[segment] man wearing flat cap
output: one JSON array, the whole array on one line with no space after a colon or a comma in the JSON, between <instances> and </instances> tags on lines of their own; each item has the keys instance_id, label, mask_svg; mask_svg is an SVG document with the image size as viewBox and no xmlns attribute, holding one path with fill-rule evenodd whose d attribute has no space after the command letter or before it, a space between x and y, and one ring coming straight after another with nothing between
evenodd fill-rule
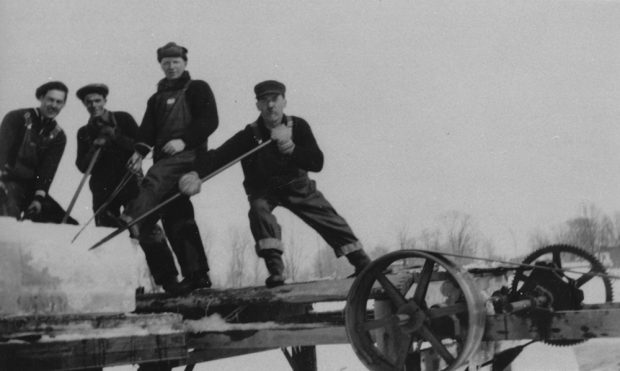
<instances>
[{"instance_id":1,"label":"man wearing flat cap","mask_svg":"<svg viewBox=\"0 0 620 371\"><path fill-rule=\"evenodd\" d=\"M28 218L36 222L45 222L60 223L66 211L48 194L66 145L66 135L55 119L65 105L68 92L67 86L59 81L50 81L36 89L35 94L40 103L39 107L14 110L6 114L0 127L0 215ZM67 223L78 224L73 218L68 218Z\"/></svg>"},{"instance_id":2,"label":"man wearing flat cap","mask_svg":"<svg viewBox=\"0 0 620 371\"><path fill-rule=\"evenodd\" d=\"M77 155L75 163L80 172L85 173L94 157L95 152L99 149L100 153L96 159L91 171L89 185L92 195L92 203L93 211L98 210L108 199L117 187L127 171L126 164L133 153L133 149L139 126L129 113L121 111L110 111L106 109L107 99L109 88L104 84L89 84L79 89L76 94L85 107L90 116L87 124L79 128L77 135ZM100 211L95 217L96 226L118 227L121 208L125 207L138 193L138 177L133 177L109 203L104 210Z\"/></svg>"},{"instance_id":3,"label":"man wearing flat cap","mask_svg":"<svg viewBox=\"0 0 620 371\"><path fill-rule=\"evenodd\" d=\"M218 126L218 115L214 96L210 87L205 81L192 79L186 69L188 49L172 42L157 49L157 59L165 76L158 84L156 93L148 99L146 111L138 131L138 138L134 148L134 152L127 165L134 173L142 169L142 160L149 152L153 151L153 164L141 182L138 196L132 201L122 215L123 220L130 222L147 212L178 191L177 185L179 178L193 168L193 163L200 152L206 151L207 139ZM203 244L194 217L194 209L188 196L177 198L144 220L133 231L133 235L137 232L151 272L156 283L172 294L184 294L195 289L210 287L209 267ZM177 281L177 272L171 251L154 242L150 233L152 226L161 218L166 236L181 268L181 273L184 278L181 282Z\"/></svg>"},{"instance_id":4,"label":"man wearing flat cap","mask_svg":"<svg viewBox=\"0 0 620 371\"><path fill-rule=\"evenodd\" d=\"M268 288L284 284L284 265L282 259L283 248L281 240L281 228L272 212L275 207L283 206L299 217L311 227L316 230L333 249L337 257L346 256L355 269L354 275L358 274L370 261L362 246L347 223L316 188L315 181L308 177L308 171L318 172L322 169L324 158L308 123L300 117L285 115L283 111L286 106L285 85L277 81L267 80L255 85L256 106L260 113L258 119L240 131L218 148L200 156L195 163L195 171L184 175L178 184L182 194L193 195L200 191L200 177L238 157L270 138L272 143L241 160L244 177L243 185L250 204L249 217L250 228L253 235L257 254L264 259L269 275L265 282Z\"/></svg>"}]
</instances>

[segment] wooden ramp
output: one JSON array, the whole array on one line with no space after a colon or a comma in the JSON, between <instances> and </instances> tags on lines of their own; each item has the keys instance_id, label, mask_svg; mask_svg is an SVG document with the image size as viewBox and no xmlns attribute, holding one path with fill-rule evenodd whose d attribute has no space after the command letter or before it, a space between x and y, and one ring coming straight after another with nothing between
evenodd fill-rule
<instances>
[{"instance_id":1,"label":"wooden ramp","mask_svg":"<svg viewBox=\"0 0 620 371\"><path fill-rule=\"evenodd\" d=\"M270 289L258 287L224 290L198 290L185 297L174 297L164 294L145 294L136 296L136 313L101 313L7 316L0 319L0 370L63 370L156 362L163 362L172 366L185 365L277 348L348 343L342 309L316 311L317 303L340 302L346 300L352 280L336 280L292 284ZM620 303L586 307L582 310L552 313L551 339L584 339L596 337L620 337ZM484 341L496 341L540 338L535 319L516 315L487 315ZM404 278L399 275L387 275L391 282L398 286ZM378 287L370 294L377 300L381 300L384 294ZM326 306L338 308L339 303L334 303Z\"/></svg>"}]
</instances>

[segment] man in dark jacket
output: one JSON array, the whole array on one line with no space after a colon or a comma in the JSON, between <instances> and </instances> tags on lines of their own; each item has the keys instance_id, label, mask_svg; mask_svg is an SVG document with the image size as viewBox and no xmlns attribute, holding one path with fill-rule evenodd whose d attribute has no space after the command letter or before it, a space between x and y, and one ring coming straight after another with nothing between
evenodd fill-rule
<instances>
[{"instance_id":1,"label":"man in dark jacket","mask_svg":"<svg viewBox=\"0 0 620 371\"><path fill-rule=\"evenodd\" d=\"M138 130L138 125L129 113L120 111L113 112L105 109L109 89L105 84L89 84L79 89L76 94L86 108L90 115L88 123L79 129L77 135L77 150L76 165L82 173L86 172L97 150L101 151L96 159L90 175L89 185L92 195L93 210L96 211L105 203L121 181L126 172L126 163L133 153L133 149ZM108 205L95 216L95 222L96 226L119 227L118 220L122 208L138 194L138 176L133 176Z\"/></svg>"},{"instance_id":2,"label":"man in dark jacket","mask_svg":"<svg viewBox=\"0 0 620 371\"><path fill-rule=\"evenodd\" d=\"M200 156L196 162L196 170L182 177L179 183L180 191L189 196L199 192L201 183L199 178L247 152L265 140L272 139L272 144L241 160L245 179L243 184L250 203L249 218L251 231L255 240L257 254L264 259L270 275L265 282L268 287L282 285L285 279L282 257L281 228L272 212L275 207L282 206L288 209L317 231L333 249L337 257L344 255L355 268L354 275L359 273L370 261L358 240L347 223L316 188L315 181L308 177L307 171L319 172L323 166L323 155L307 122L303 118L283 115L286 104L284 84L271 80L258 83L254 89L260 116L256 121L248 125L218 148Z\"/></svg>"},{"instance_id":3,"label":"man in dark jacket","mask_svg":"<svg viewBox=\"0 0 620 371\"><path fill-rule=\"evenodd\" d=\"M37 108L18 109L7 113L0 127L0 215L12 216L18 218L26 217L36 222L45 222L60 223L66 213L59 204L49 196L48 192L55 175L66 145L66 135L55 119L66 103L68 89L64 83L57 81L42 84L34 93L41 105ZM74 219L70 218L66 221L71 224L78 224Z\"/></svg>"},{"instance_id":4,"label":"man in dark jacket","mask_svg":"<svg viewBox=\"0 0 620 371\"><path fill-rule=\"evenodd\" d=\"M131 222L174 194L180 177L192 169L197 154L206 150L207 138L218 127L218 116L214 97L210 87L205 81L191 79L187 70L187 49L174 43L169 43L157 50L157 57L165 76L158 84L157 92L148 100L145 114L139 129L135 151L127 165L134 172L141 172L142 160L152 149L153 153L153 164L142 181L137 198L132 201L121 217L127 222ZM206 256L194 215L194 210L188 196L182 196L167 204L156 214L150 216L139 223L138 235L154 280L168 292L175 294L183 294L198 288L210 287L209 269ZM177 281L177 272L170 249L160 248L161 244L155 244L150 248L144 248L151 226L161 218L166 235L175 254L184 278L182 282Z\"/></svg>"}]
</instances>

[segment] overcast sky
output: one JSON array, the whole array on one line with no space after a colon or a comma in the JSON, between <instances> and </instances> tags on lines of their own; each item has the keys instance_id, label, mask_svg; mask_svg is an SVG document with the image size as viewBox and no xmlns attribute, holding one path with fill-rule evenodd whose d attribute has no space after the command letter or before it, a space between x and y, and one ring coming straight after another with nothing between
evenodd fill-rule
<instances>
[{"instance_id":1,"label":"overcast sky","mask_svg":"<svg viewBox=\"0 0 620 371\"><path fill-rule=\"evenodd\" d=\"M620 2L612 1L235 1L28 1L28 7L19 1L0 0L0 115L17 108L37 106L33 91L46 80L62 80L70 87L70 97L58 120L70 139L50 194L66 207L82 176L74 166L77 130L89 117L74 92L86 83L103 82L111 87L108 109L129 111L140 123L148 98L163 75L156 60L156 49L172 40L190 49L188 69L194 78L207 80L215 93L221 125L209 142L215 147L257 117L252 86L264 79L277 79L287 84L288 113L305 118L311 125L327 160L322 172L314 175L319 187L367 245L394 244L397 232L405 227L414 235L437 224L437 217L452 210L472 215L482 233L493 240L500 253L525 248L529 234L536 229L547 229L577 215L581 204L594 204L609 214L620 211ZM194 200L200 228L222 236L230 224L247 227L247 204L241 184L241 170L238 165L210 181ZM73 215L83 223L91 216L91 193L86 189L78 200ZM283 215L282 225L291 230L292 218Z\"/></svg>"}]
</instances>

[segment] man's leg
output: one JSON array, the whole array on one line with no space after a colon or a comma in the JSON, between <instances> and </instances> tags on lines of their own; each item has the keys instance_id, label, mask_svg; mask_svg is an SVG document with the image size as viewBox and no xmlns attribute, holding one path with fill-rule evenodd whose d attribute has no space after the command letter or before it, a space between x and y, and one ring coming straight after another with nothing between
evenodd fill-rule
<instances>
[{"instance_id":1,"label":"man's leg","mask_svg":"<svg viewBox=\"0 0 620 371\"><path fill-rule=\"evenodd\" d=\"M120 226L118 219L120 215L120 203L116 200L112 200L105 209L100 211L95 217L95 226L109 227L116 228ZM91 191L93 196L93 212L95 212L106 202L110 195L109 192Z\"/></svg>"},{"instance_id":2,"label":"man's leg","mask_svg":"<svg viewBox=\"0 0 620 371\"><path fill-rule=\"evenodd\" d=\"M324 240L331 246L337 257L346 256L350 263L355 267L355 271L353 275L359 274L364 267L368 265L371 261L363 249L363 247L344 218L337 213L333 207L322 194L317 190L313 179L306 182L300 182L291 189L291 192L282 196L282 206L287 208L319 233Z\"/></svg>"},{"instance_id":3,"label":"man's leg","mask_svg":"<svg viewBox=\"0 0 620 371\"><path fill-rule=\"evenodd\" d=\"M284 274L284 264L281 256L283 252L281 240L281 228L272 212L277 203L271 201L267 198L255 198L250 200L250 209L248 214L250 223L250 228L256 243L255 247L258 256L263 258L270 276L265 281L267 287L274 287L284 284L285 279Z\"/></svg>"},{"instance_id":4,"label":"man's leg","mask_svg":"<svg viewBox=\"0 0 620 371\"><path fill-rule=\"evenodd\" d=\"M139 243L144 252L146 261L150 272L156 284L162 286L166 292L174 291L178 283L177 280L178 272L174 263L174 258L168 246L164 233L157 223L157 217L152 217L145 220L140 226L139 239Z\"/></svg>"},{"instance_id":5,"label":"man's leg","mask_svg":"<svg viewBox=\"0 0 620 371\"><path fill-rule=\"evenodd\" d=\"M188 196L180 196L162 209L162 221L167 237L181 267L181 272L185 279L183 283L188 291L199 288L207 288L211 286L211 282L208 274L209 268L204 246L201 239L199 230L195 222L193 206Z\"/></svg>"}]
</instances>

